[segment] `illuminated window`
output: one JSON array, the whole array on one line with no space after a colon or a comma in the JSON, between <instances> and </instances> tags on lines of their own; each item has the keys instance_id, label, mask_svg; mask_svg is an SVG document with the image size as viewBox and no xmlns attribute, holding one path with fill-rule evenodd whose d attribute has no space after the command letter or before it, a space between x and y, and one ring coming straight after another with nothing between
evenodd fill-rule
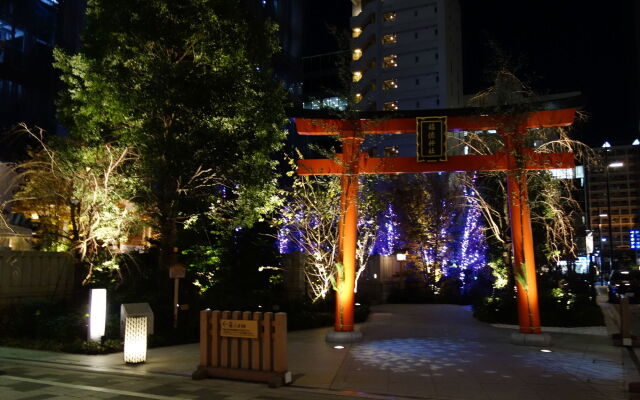
<instances>
[{"instance_id":1,"label":"illuminated window","mask_svg":"<svg viewBox=\"0 0 640 400\"><path fill-rule=\"evenodd\" d=\"M397 67L397 55L393 54L391 55L385 56L383 60L383 68L390 68Z\"/></svg>"},{"instance_id":2,"label":"illuminated window","mask_svg":"<svg viewBox=\"0 0 640 400\"><path fill-rule=\"evenodd\" d=\"M356 103L357 103L361 102L362 98L362 94L358 93L356 93L354 97L355 104Z\"/></svg>"},{"instance_id":3,"label":"illuminated window","mask_svg":"<svg viewBox=\"0 0 640 400\"><path fill-rule=\"evenodd\" d=\"M352 37L355 38L359 37L362 32L361 28L358 27L354 27L352 31Z\"/></svg>"},{"instance_id":4,"label":"illuminated window","mask_svg":"<svg viewBox=\"0 0 640 400\"><path fill-rule=\"evenodd\" d=\"M360 49L354 49L352 56L352 58L354 61L359 60L362 56L362 50Z\"/></svg>"},{"instance_id":5,"label":"illuminated window","mask_svg":"<svg viewBox=\"0 0 640 400\"><path fill-rule=\"evenodd\" d=\"M383 17L384 17L384 21L388 22L392 22L396 20L396 13L394 12L389 12L385 13Z\"/></svg>"},{"instance_id":6,"label":"illuminated window","mask_svg":"<svg viewBox=\"0 0 640 400\"><path fill-rule=\"evenodd\" d=\"M389 80L385 80L383 83L383 90L388 90L395 89L398 87L397 83L397 79L391 79Z\"/></svg>"},{"instance_id":7,"label":"illuminated window","mask_svg":"<svg viewBox=\"0 0 640 400\"><path fill-rule=\"evenodd\" d=\"M355 82L359 82L362 77L362 73L359 71L354 71L353 74L352 81Z\"/></svg>"},{"instance_id":8,"label":"illuminated window","mask_svg":"<svg viewBox=\"0 0 640 400\"><path fill-rule=\"evenodd\" d=\"M386 111L397 111L398 109L398 101L393 101L389 102L385 102L383 106L383 110Z\"/></svg>"},{"instance_id":9,"label":"illuminated window","mask_svg":"<svg viewBox=\"0 0 640 400\"><path fill-rule=\"evenodd\" d=\"M384 157L397 157L399 154L399 150L398 146L385 146L384 149Z\"/></svg>"},{"instance_id":10,"label":"illuminated window","mask_svg":"<svg viewBox=\"0 0 640 400\"><path fill-rule=\"evenodd\" d=\"M397 43L397 35L395 34L387 34L383 36L382 40L382 44L388 44Z\"/></svg>"}]
</instances>

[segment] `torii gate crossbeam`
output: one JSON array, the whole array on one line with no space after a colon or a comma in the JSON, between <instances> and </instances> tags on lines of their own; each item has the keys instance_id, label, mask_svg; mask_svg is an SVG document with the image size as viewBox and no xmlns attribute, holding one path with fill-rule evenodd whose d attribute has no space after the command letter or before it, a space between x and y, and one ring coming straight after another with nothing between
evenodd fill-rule
<instances>
[{"instance_id":1,"label":"torii gate crossbeam","mask_svg":"<svg viewBox=\"0 0 640 400\"><path fill-rule=\"evenodd\" d=\"M518 296L518 309L520 333L541 333L531 223L525 171L574 167L573 153L537 153L525 147L524 138L527 129L566 126L573 124L576 108L559 109L517 113L513 115L492 115L476 112L472 115L453 115L448 117L448 131L468 131L495 130L503 137L504 149L491 155L450 156L447 161L431 163L419 162L413 157L369 158L358 149L366 134L416 133L416 118L354 119L350 120L325 118L295 118L298 134L307 135L338 135L342 143L342 154L338 154L336 159L299 160L298 175L341 175L341 216L339 226L339 259L343 266L343 276L337 278L335 330L339 332L349 332L353 330L354 314L354 293L356 261L358 174L376 174L469 171L506 171L507 185L514 263ZM446 115L448 110L441 110L440 115ZM387 116L398 115L391 111Z\"/></svg>"}]
</instances>

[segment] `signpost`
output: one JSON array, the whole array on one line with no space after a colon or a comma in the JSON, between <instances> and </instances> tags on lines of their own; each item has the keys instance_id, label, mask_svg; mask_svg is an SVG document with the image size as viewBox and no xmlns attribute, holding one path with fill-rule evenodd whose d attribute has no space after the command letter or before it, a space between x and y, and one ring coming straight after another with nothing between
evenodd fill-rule
<instances>
[{"instance_id":1,"label":"signpost","mask_svg":"<svg viewBox=\"0 0 640 400\"><path fill-rule=\"evenodd\" d=\"M178 322L179 299L179 279L183 279L186 275L186 266L178 263L173 265L169 268L170 278L174 279L174 287L173 310L174 310L173 317L173 325L174 329L177 328Z\"/></svg>"},{"instance_id":2,"label":"signpost","mask_svg":"<svg viewBox=\"0 0 640 400\"><path fill-rule=\"evenodd\" d=\"M574 167L574 162L572 153L538 153L525 146L524 136L527 129L568 126L573 123L576 107L550 109L552 105L544 103L536 105L528 105L530 110L537 106L537 111L528 111L505 115L491 115L484 109L437 110L439 116L424 117L427 112L404 113L398 112L366 112L353 119L334 119L319 113L310 118L296 118L295 122L299 135L338 135L344 150L333 159L299 160L298 175L340 175L342 184L341 203L341 216L339 224L339 260L342 264L343 275L337 278L335 332L353 332L353 326L358 182L358 174L384 174L475 171L505 171L507 176L508 201L511 224L514 262L518 299L518 313L521 333L541 333L530 215L525 171ZM495 130L501 135L504 145L502 150L490 155L446 156L446 131L478 131ZM418 157L371 158L360 152L360 145L366 134L398 134L418 132ZM340 335L332 335L332 340L337 341ZM352 340L347 334L344 341Z\"/></svg>"}]
</instances>

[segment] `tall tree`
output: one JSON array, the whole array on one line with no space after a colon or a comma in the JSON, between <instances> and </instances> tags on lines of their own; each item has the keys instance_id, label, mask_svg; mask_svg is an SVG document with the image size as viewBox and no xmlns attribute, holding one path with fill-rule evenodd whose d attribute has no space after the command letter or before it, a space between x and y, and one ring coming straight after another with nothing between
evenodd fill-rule
<instances>
[{"instance_id":1,"label":"tall tree","mask_svg":"<svg viewBox=\"0 0 640 400\"><path fill-rule=\"evenodd\" d=\"M284 135L283 88L274 80L270 65L272 56L277 49L275 25L252 18L242 0L88 0L87 27L83 39L84 47L78 55L68 55L59 50L55 52L56 63L66 87L58 103L59 118L73 137L80 137L89 142L111 141L137 148L143 184L139 187L136 199L155 221L161 253L160 264L166 267L175 261L173 251L181 223L208 216L217 224L231 227L251 223L263 211L275 192L275 164L270 155L280 148Z\"/></svg>"}]
</instances>

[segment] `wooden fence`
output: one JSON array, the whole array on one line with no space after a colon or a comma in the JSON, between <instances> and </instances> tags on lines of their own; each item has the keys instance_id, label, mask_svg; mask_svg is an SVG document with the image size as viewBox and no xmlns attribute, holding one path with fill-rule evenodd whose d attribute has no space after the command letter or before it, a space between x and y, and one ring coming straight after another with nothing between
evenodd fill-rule
<instances>
[{"instance_id":1,"label":"wooden fence","mask_svg":"<svg viewBox=\"0 0 640 400\"><path fill-rule=\"evenodd\" d=\"M238 312L203 310L200 314L200 361L198 369L193 373L193 379L202 379L206 377L212 377L262 382L267 382L271 387L291 383L291 374L287 369L287 322L286 313Z\"/></svg>"},{"instance_id":2,"label":"wooden fence","mask_svg":"<svg viewBox=\"0 0 640 400\"><path fill-rule=\"evenodd\" d=\"M37 298L54 299L70 298L74 290L74 268L72 256L67 253L59 253L32 251L14 251L0 250L0 305L28 300Z\"/></svg>"}]
</instances>

